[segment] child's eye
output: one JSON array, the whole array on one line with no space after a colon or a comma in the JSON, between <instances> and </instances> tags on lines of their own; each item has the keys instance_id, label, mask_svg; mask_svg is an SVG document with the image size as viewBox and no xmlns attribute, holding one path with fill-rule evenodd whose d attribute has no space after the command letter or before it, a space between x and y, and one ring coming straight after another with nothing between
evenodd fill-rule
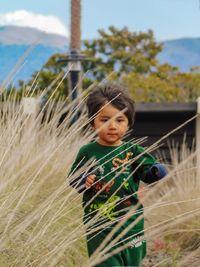
<instances>
[{"instance_id":1,"label":"child's eye","mask_svg":"<svg viewBox=\"0 0 200 267\"><path fill-rule=\"evenodd\" d=\"M117 123L118 121L119 123L124 121L124 119L117 119Z\"/></svg>"},{"instance_id":2,"label":"child's eye","mask_svg":"<svg viewBox=\"0 0 200 267\"><path fill-rule=\"evenodd\" d=\"M105 118L106 119L102 119L99 121L103 122L107 122L109 120Z\"/></svg>"}]
</instances>

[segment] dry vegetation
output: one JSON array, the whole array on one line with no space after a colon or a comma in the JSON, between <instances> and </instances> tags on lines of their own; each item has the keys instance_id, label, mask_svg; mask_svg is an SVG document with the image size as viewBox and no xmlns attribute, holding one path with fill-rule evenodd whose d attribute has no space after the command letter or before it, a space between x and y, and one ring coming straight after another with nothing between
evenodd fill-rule
<instances>
[{"instance_id":1,"label":"dry vegetation","mask_svg":"<svg viewBox=\"0 0 200 267\"><path fill-rule=\"evenodd\" d=\"M149 253L150 255L145 266L189 266L196 267L200 266L200 204L200 180L197 174L196 163L196 153L189 150L183 145L179 155L176 150L172 150L171 156L172 160L171 170L168 177L161 182L156 186L150 190L148 188L147 197L145 198L146 216L146 234L149 240ZM150 264L151 260L154 264Z\"/></svg>"},{"instance_id":2,"label":"dry vegetation","mask_svg":"<svg viewBox=\"0 0 200 267\"><path fill-rule=\"evenodd\" d=\"M85 231L82 220L81 197L75 191L68 186L67 175L70 166L80 146L88 142L92 137L89 132L85 131L86 119L83 114L75 123L71 124L73 114L69 106L66 120L58 128L58 122L61 113L59 105L54 110L51 120L41 123L42 112L36 117L24 114L21 105L7 101L1 110L0 125L0 243L0 267L31 267L35 266L40 267L48 266L69 267L92 266L96 261L101 260L101 254L88 262L85 243ZM144 266L187 266L196 267L200 266L200 261L198 257L200 253L200 180L196 173L196 154L183 147L180 159L175 150L172 154L172 163L168 177L161 182L150 187L146 187L144 201L145 205L146 227L145 235L149 243L149 255Z\"/></svg>"}]
</instances>

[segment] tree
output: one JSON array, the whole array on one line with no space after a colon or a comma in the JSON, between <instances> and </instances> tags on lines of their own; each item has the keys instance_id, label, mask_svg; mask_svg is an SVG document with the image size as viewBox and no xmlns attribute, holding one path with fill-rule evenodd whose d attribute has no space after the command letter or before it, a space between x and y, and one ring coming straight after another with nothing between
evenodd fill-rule
<instances>
[{"instance_id":1,"label":"tree","mask_svg":"<svg viewBox=\"0 0 200 267\"><path fill-rule=\"evenodd\" d=\"M110 26L107 34L104 30L99 30L100 38L90 41L84 41L84 48L82 52L89 60L83 63L83 68L84 72L89 70L89 74L82 82L83 89L87 87L94 81L100 81L115 71L113 78L119 78L132 72L140 73L145 75L157 68L158 63L156 57L157 54L161 51L162 47L161 45L156 43L152 31L148 31L147 33L139 33L131 32L125 27L120 30L112 26ZM63 57L64 55L55 54L49 59L40 72L38 79L38 88L43 89L50 85L53 80L57 77L58 73L63 72L63 68L66 63L60 64L57 63L58 59ZM78 45L78 41L79 31L74 36L76 37L71 45ZM63 83L59 92L63 94L65 86ZM32 83L37 74L35 72L29 84ZM74 1L72 8L76 11L75 5Z\"/></svg>"},{"instance_id":2,"label":"tree","mask_svg":"<svg viewBox=\"0 0 200 267\"><path fill-rule=\"evenodd\" d=\"M166 102L179 101L181 102L194 101L200 93L200 76L199 69L195 67L188 73L181 73L178 67L175 67L168 64L160 64L157 60L158 53L162 50L162 46L154 40L153 32L141 33L130 32L126 27L120 30L112 26L109 31L99 30L100 36L98 39L84 42L84 50L81 52L90 60L83 63L84 72L89 70L89 74L83 80L83 88L87 88L93 81L101 81L106 78L117 80L126 86L137 102ZM50 85L60 73L64 73L64 69L65 64L58 64L57 59L63 56L56 54L50 58L41 71L38 80L38 88L43 89ZM59 96L64 94L65 83L62 83L57 94ZM113 71L115 73L110 75Z\"/></svg>"},{"instance_id":3,"label":"tree","mask_svg":"<svg viewBox=\"0 0 200 267\"><path fill-rule=\"evenodd\" d=\"M118 77L131 72L146 74L150 72L157 67L158 63L156 57L158 53L162 50L162 46L155 42L153 32L150 30L146 33L139 32L141 33L130 32L126 26L121 30L114 27L110 25L108 33L103 30L99 30L100 38L90 41L84 41L85 50L83 50L84 55L90 59L88 62L84 63L84 70L90 70L90 74L92 78L100 81L106 77L109 74L114 71Z\"/></svg>"},{"instance_id":4,"label":"tree","mask_svg":"<svg viewBox=\"0 0 200 267\"><path fill-rule=\"evenodd\" d=\"M148 75L144 77L138 73L133 72L128 74L123 77L121 82L128 88L133 97L136 102L184 102L195 101L200 94L200 73L191 72L187 73L181 73L177 67L174 67L168 64L163 64L158 66L157 71L152 72Z\"/></svg>"}]
</instances>

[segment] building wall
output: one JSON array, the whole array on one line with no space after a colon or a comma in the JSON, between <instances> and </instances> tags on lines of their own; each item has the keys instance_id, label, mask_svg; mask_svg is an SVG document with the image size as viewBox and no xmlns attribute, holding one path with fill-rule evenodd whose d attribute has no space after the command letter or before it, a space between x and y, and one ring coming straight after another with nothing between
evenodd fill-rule
<instances>
[{"instance_id":1,"label":"building wall","mask_svg":"<svg viewBox=\"0 0 200 267\"><path fill-rule=\"evenodd\" d=\"M136 105L136 115L134 127L130 137L133 138L138 139L143 137L147 137L147 141L142 144L144 146L149 146L153 144L165 135L190 119L196 114L196 103L180 104L176 103L170 104L162 104L150 103L148 104L140 104ZM195 132L196 122L194 118L193 120L173 133L165 139L160 143L161 147L152 153L165 158L170 161L170 151L169 147L176 147L180 150L183 143L184 143L190 148L194 147L195 143Z\"/></svg>"}]
</instances>

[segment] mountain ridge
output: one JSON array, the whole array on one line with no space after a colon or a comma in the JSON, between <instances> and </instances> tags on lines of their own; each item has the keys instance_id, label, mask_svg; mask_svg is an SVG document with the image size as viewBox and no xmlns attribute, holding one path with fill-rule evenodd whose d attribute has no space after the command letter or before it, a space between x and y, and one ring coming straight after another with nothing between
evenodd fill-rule
<instances>
[{"instance_id":1,"label":"mountain ridge","mask_svg":"<svg viewBox=\"0 0 200 267\"><path fill-rule=\"evenodd\" d=\"M22 80L26 81L31 78L31 75L35 72L39 71L51 56L56 53L67 53L69 50L69 39L62 35L43 32L33 28L14 26L0 26L0 85L16 64L16 63L32 45L33 49L27 57L24 65L15 76L13 83L16 84L18 80ZM190 68L194 66L200 66L200 38L189 38L185 37L172 40L168 40L161 42L163 45L163 50L157 57L160 63L167 63L179 67L180 71L185 72L190 71Z\"/></svg>"},{"instance_id":2,"label":"mountain ridge","mask_svg":"<svg viewBox=\"0 0 200 267\"><path fill-rule=\"evenodd\" d=\"M68 39L64 36L57 34L49 33L33 28L29 27L15 26L1 26L0 29L0 43L6 45L10 45L14 44L21 45L29 45L36 44L38 43L43 45L52 47L56 47L60 49L64 49L68 47Z\"/></svg>"},{"instance_id":3,"label":"mountain ridge","mask_svg":"<svg viewBox=\"0 0 200 267\"><path fill-rule=\"evenodd\" d=\"M33 28L28 27L10 26L1 26L0 29L0 84L5 80L16 64L23 56L28 50L31 50L19 70L15 75L12 81L15 84L20 80L28 81L35 72L38 72L51 56L56 53L63 53L67 51L69 41L66 37L61 35L43 32Z\"/></svg>"},{"instance_id":4,"label":"mountain ridge","mask_svg":"<svg viewBox=\"0 0 200 267\"><path fill-rule=\"evenodd\" d=\"M200 37L194 37L188 38L190 37L183 37L185 38L180 38L172 40L164 41L163 44L163 50L158 56L160 63L164 63L166 62L174 66L178 66L179 68L182 72L186 72L190 71L191 68L196 66L200 66Z\"/></svg>"}]
</instances>

